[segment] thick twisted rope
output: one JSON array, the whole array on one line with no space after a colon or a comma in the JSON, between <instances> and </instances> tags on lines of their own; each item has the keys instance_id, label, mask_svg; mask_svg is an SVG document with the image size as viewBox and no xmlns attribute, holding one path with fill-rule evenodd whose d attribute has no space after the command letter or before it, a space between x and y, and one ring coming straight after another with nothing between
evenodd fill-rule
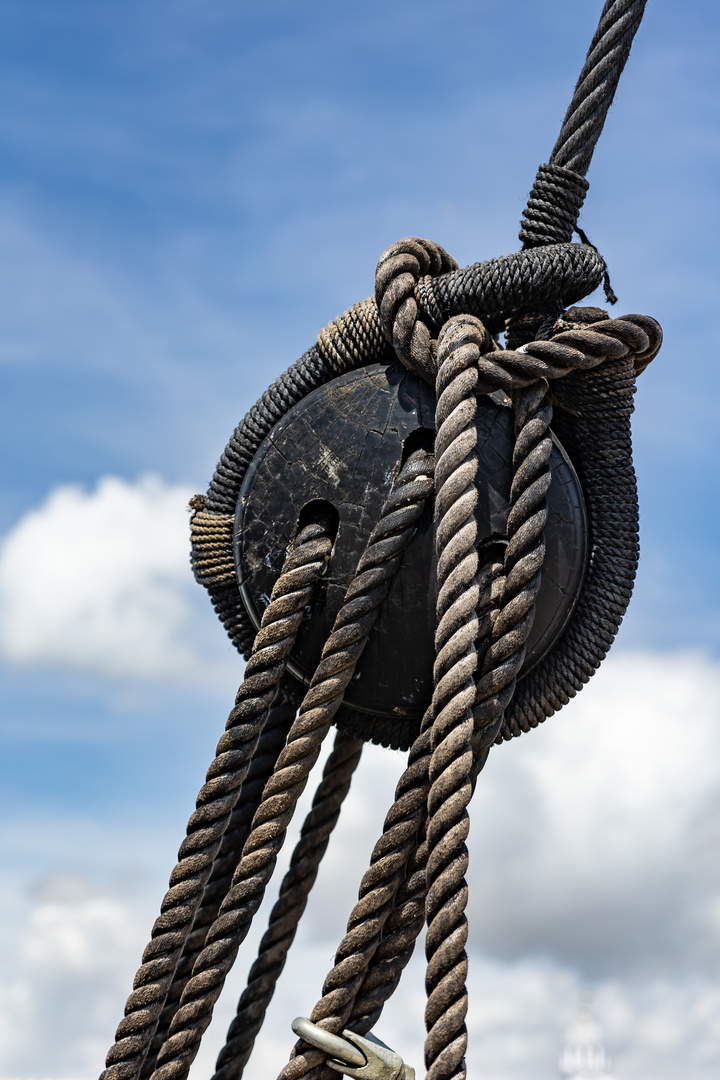
<instances>
[{"instance_id":1,"label":"thick twisted rope","mask_svg":"<svg viewBox=\"0 0 720 1080\"><path fill-rule=\"evenodd\" d=\"M585 372L619 357L637 357L642 365L658 350L660 337L655 320L632 316L593 324L592 330L572 328L550 342L535 342L517 351L484 352L490 344L484 327L472 316L451 321L441 334L444 349L470 349L475 393L502 388L512 393L516 417L516 442L504 565L488 564L481 575L482 587L467 596L475 600L481 675L474 693L470 761L476 761L470 782L484 762L490 742L498 737L505 709L511 704L532 623L544 551L545 499L550 482L549 459L552 446L549 429L552 412L547 396L547 378L559 380L577 368ZM418 910L427 886L420 885L428 849L421 840L422 821L413 821L414 848L408 853L405 834L395 848L386 841L397 820L392 814L371 867L372 876L361 886L361 899L352 914L333 969L325 982L324 995L311 1014L313 1021L338 1034L349 1021L357 1024L354 1030L369 1029L400 978L423 922ZM429 937L430 947L439 958L432 971L430 1022L428 1059L438 1077L461 1071L464 1031L463 927L458 911L463 901L463 831L466 827L461 815L456 823L438 799L438 838L454 824L459 846L453 867L431 900L438 933ZM316 1076L324 1060L322 1053L299 1044L281 1078L287 1080ZM448 899L449 908L439 922L438 896L454 897L457 892L457 907ZM458 780L457 801L461 809L468 796L468 779ZM454 964L454 976L442 981L443 964ZM443 538L452 545L455 535L449 528ZM445 992L450 984L457 990L451 1001ZM366 899L374 893L372 906Z\"/></svg>"},{"instance_id":2,"label":"thick twisted rope","mask_svg":"<svg viewBox=\"0 0 720 1080\"><path fill-rule=\"evenodd\" d=\"M490 341L482 323L470 317L451 320L440 333L438 363L438 528L438 627L436 651L433 740L427 833L428 849L426 915L427 994L425 1060L430 1080L461 1080L465 1075L467 992L466 921L468 805L472 793L473 745L485 749L498 735L506 705L511 699L532 625L544 554L545 499L551 480L549 461L552 444L548 431L552 411L547 399L547 384L543 379L514 393L516 432L501 602L482 661L481 675L476 686L478 622L476 612L478 603L475 505L474 444L475 394L489 376L483 365ZM506 369L493 365L494 353L489 362L495 378Z\"/></svg>"},{"instance_id":3,"label":"thick twisted rope","mask_svg":"<svg viewBox=\"0 0 720 1080\"><path fill-rule=\"evenodd\" d=\"M426 951L426 1064L428 1077L464 1076L467 999L466 917L467 887L464 876L468 864L467 839L469 828L468 805L472 794L474 707L476 698L478 617L477 434L476 428L478 372L477 353L495 346L482 324L473 319L477 335L470 340L463 320L455 320L442 329L437 360L436 512L437 590L434 679L429 777L427 840Z\"/></svg>"},{"instance_id":4,"label":"thick twisted rope","mask_svg":"<svg viewBox=\"0 0 720 1080\"><path fill-rule=\"evenodd\" d=\"M159 1054L154 1080L176 1080L187 1075L228 973L261 902L296 805L366 643L367 639L433 485L428 468L432 458L421 450L409 456L384 507L382 516L370 537L307 692L263 796L230 889L184 991L167 1040Z\"/></svg>"},{"instance_id":5,"label":"thick twisted rope","mask_svg":"<svg viewBox=\"0 0 720 1080\"><path fill-rule=\"evenodd\" d=\"M608 360L591 371L570 373L553 384L553 397L556 403L553 426L570 454L581 479L589 519L592 548L580 598L564 632L548 656L524 676L505 715L502 737L508 739L530 729L562 707L592 677L610 647L629 603L638 560L638 504L632 457L630 422L637 370L642 370L658 350L662 337L658 323L645 317L627 316L613 322L631 322L646 331L647 345L639 338L623 357ZM604 314L596 309L570 309L557 326L581 330L591 320L593 331L602 327Z\"/></svg>"},{"instance_id":6,"label":"thick twisted rope","mask_svg":"<svg viewBox=\"0 0 720 1080\"><path fill-rule=\"evenodd\" d=\"M365 1032L376 1023L384 1004L395 990L402 972L412 954L415 941L424 924L424 904L427 885L424 873L428 845L420 843L409 864L407 878L398 891L394 909L386 923L382 939L374 955L356 999L348 1024L354 1030ZM519 510L521 500L531 526L541 524L528 501L543 495L536 482L547 450L546 435L549 415L538 417L531 401L525 403L525 416L519 411L520 430L515 457L515 474L511 499ZM496 624L495 638L500 639L504 620L497 621L501 600L499 592L505 590L506 574L499 574L500 566L488 564L483 570L478 635L481 662L483 657L482 641L490 645L490 629ZM623 360L609 360L589 375L571 376L560 385L563 390L574 385L574 380L601 380L604 385L612 385L613 369L621 365L632 368L634 355L630 351ZM647 339L633 338L635 365L643 366L648 355L654 355L658 348L657 325L651 320L646 326L650 332ZM513 572L517 578L517 553L509 544L505 569L510 580L508 601L512 601ZM614 397L607 401L604 390L599 396L598 405L604 409L603 419L609 419L620 402ZM496 719L499 714L497 697L494 698L492 716L488 717L488 701L482 703L483 720ZM484 745L476 769L483 764L488 752L487 739L495 728L484 731ZM615 452L627 457L629 451L627 440L622 440ZM615 536L615 544L622 546L636 539L632 533L628 538ZM462 1002L461 980L454 984L455 1002ZM454 1033L456 1042L464 1039L459 1021ZM518 532L517 523L510 514L509 533ZM616 489L605 497L623 499L622 492ZM525 571L532 570L532 556L529 551ZM472 742L478 746L480 732L476 732ZM576 392L571 401L576 404L580 395ZM491 662L491 656L482 666L487 669ZM520 657L516 655L513 666L517 668ZM536 555L539 537L535 535ZM600 604L595 617L600 618ZM591 437L589 427L584 436ZM579 309L576 319L582 317Z\"/></svg>"},{"instance_id":7,"label":"thick twisted rope","mask_svg":"<svg viewBox=\"0 0 720 1080\"><path fill-rule=\"evenodd\" d=\"M321 782L316 791L311 809L305 820L287 872L280 887L278 900L271 911L268 928L260 944L258 956L249 973L247 985L240 998L236 1015L229 1029L226 1043L217 1060L215 1080L240 1080L271 1000L320 866L362 752L363 742L339 731L336 736L334 748L325 765Z\"/></svg>"},{"instance_id":8,"label":"thick twisted rope","mask_svg":"<svg viewBox=\"0 0 720 1080\"><path fill-rule=\"evenodd\" d=\"M415 848L407 863L404 879L399 887L379 941L353 1005L348 1025L353 1030L364 1034L375 1025L387 1000L392 996L413 953L416 940L425 924L427 889L427 872L428 847L424 820L422 827L418 829ZM476 647L478 664L482 663L499 606L503 580L502 564L489 560L480 567L476 580L478 600L475 616L477 623ZM488 757L489 748L478 733L473 733L471 740L473 752L472 779L473 786ZM432 709L424 719L428 727L432 722ZM429 775L424 780L427 792L429 786ZM425 759L429 767L429 756Z\"/></svg>"},{"instance_id":9,"label":"thick twisted rope","mask_svg":"<svg viewBox=\"0 0 720 1080\"><path fill-rule=\"evenodd\" d=\"M204 947L208 929L216 919L221 905L229 889L265 785L273 770L297 710L293 704L283 701L271 708L264 728L260 736L238 799L225 832L208 881L168 992L161 1015L140 1075L140 1080L150 1076L155 1069L157 1053L167 1038L169 1027L197 957Z\"/></svg>"},{"instance_id":10,"label":"thick twisted rope","mask_svg":"<svg viewBox=\"0 0 720 1080\"><path fill-rule=\"evenodd\" d=\"M206 497L196 496L192 521L193 567L197 580L207 589L215 609L235 646L248 656L255 632L240 598L233 574L233 522L239 491L251 460L275 424L310 392L338 376L362 366L392 359L392 348L385 338L376 301L372 298L356 304L321 332L316 343L268 388L236 428L220 459ZM573 243L515 253L431 277L420 268L434 269L439 263L430 255L418 261L415 300L421 321L436 332L450 316L468 312L479 316L493 333L502 329L507 316L518 309L553 310L581 300L603 280L604 261L592 247Z\"/></svg>"},{"instance_id":11,"label":"thick twisted rope","mask_svg":"<svg viewBox=\"0 0 720 1080\"><path fill-rule=\"evenodd\" d=\"M163 903L125 1009L125 1015L116 1032L116 1041L108 1053L103 1080L126 1080L139 1074L206 884L270 708L274 700L307 605L328 561L332 542L324 525L312 524L304 528L290 548L257 635L255 649L247 664L245 677L197 801Z\"/></svg>"},{"instance_id":12,"label":"thick twisted rope","mask_svg":"<svg viewBox=\"0 0 720 1080\"><path fill-rule=\"evenodd\" d=\"M586 172L643 13L646 0L608 0L549 163L540 167L522 223L523 252L460 270L438 246L412 238L389 250L379 265L376 297L353 307L319 336L317 345L272 386L237 429L216 472L207 497L193 502L193 564L235 644L247 654L254 636L237 594L232 561L232 520L240 484L254 453L277 420L311 390L346 370L388 357L387 339L408 368L434 383L437 367L436 331L454 315L482 316L491 334L508 324L510 342L526 345L490 356L483 326L481 356L473 373L476 393L499 387L511 393L518 423L505 564L484 567L472 585L466 579L475 554L466 544L473 525L467 513L473 493L463 486L469 466L469 426L458 427L447 447L456 446L455 464L442 481L440 591L448 605L440 619L435 694L422 739L421 767L410 787L415 793L431 781L426 843L424 814L415 815L405 844L382 848L377 862L394 867L387 882L348 933L348 951L339 954L340 981L326 984L331 1014L319 1002L317 1015L332 1028L350 1014L368 1026L377 1015L408 959L421 924L420 899L428 881L428 1068L438 1080L462 1075L464 1068L464 839L471 786L505 715L503 738L528 729L564 703L587 679L609 646L626 606L636 561L636 535L613 540L608 491L617 475L622 478L618 524L628 532L637 506L625 422L631 410L633 377L654 355L661 339L657 325L636 315L556 334L553 343L529 340L549 335L557 312L592 291L604 274L604 262L590 244L569 245L587 188ZM265 886L296 799L276 778L302 789L327 727L319 684L341 694L362 648L363 598L358 592L347 605L360 636L354 639L350 624L336 625L338 652L308 693L305 705L258 812L229 897L206 935L248 823L234 811L248 759L284 673L284 641L273 637L271 621L264 618L266 660L258 660L238 698L193 818L105 1071L114 1080L137 1077L157 1026L142 1077L148 1076L194 956L196 972L186 985L155 1075L185 1076L227 970ZM557 421L584 482L597 487L588 497L594 544L587 586L562 640L515 692L540 579L549 454L547 379L562 380L555 398L570 411ZM619 438L587 454L583 438L607 421ZM441 340L473 333L470 319L460 318ZM248 808L256 802L260 767L246 791ZM469 715L469 671L481 671ZM468 395L456 400L457 421L472 404ZM464 519L443 536L444 515ZM456 373L445 388L459 391L465 376ZM232 813L232 837L222 838ZM350 667L337 659L344 649Z\"/></svg>"}]
</instances>

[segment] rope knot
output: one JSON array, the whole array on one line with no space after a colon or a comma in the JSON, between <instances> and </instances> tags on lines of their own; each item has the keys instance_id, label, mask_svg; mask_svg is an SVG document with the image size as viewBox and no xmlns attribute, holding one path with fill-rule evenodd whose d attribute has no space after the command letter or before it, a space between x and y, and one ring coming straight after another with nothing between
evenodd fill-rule
<instances>
[{"instance_id":1,"label":"rope knot","mask_svg":"<svg viewBox=\"0 0 720 1080\"><path fill-rule=\"evenodd\" d=\"M457 263L443 248L431 241L410 237L396 242L383 253L378 261L375 278L375 297L384 336L392 344L399 359L408 369L434 385L437 368L437 343L433 340L430 329L420 316L417 289L420 279L427 276L435 277L458 268Z\"/></svg>"}]
</instances>

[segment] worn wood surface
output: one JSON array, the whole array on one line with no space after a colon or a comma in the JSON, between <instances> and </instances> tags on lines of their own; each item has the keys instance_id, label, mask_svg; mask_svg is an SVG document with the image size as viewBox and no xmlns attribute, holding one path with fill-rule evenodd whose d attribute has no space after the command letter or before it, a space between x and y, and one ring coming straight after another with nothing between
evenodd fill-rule
<instances>
[{"instance_id":1,"label":"worn wood surface","mask_svg":"<svg viewBox=\"0 0 720 1080\"><path fill-rule=\"evenodd\" d=\"M292 657L292 671L307 683L370 533L400 465L405 445L434 434L434 398L428 386L396 363L374 365L350 373L311 393L279 422L262 445L245 478L237 508L235 537L238 578L246 608L257 626L304 508L318 499L333 505L338 517L337 535L324 584L306 619ZM345 698L349 707L374 716L419 720L431 696L435 607L431 506L427 509L406 552ZM587 558L587 523L579 480L558 442L552 456L553 480L548 497L547 556L524 672L544 655L563 629L579 594ZM513 417L511 410L484 396L479 400L478 523L485 544L504 536L511 476Z\"/></svg>"}]
</instances>

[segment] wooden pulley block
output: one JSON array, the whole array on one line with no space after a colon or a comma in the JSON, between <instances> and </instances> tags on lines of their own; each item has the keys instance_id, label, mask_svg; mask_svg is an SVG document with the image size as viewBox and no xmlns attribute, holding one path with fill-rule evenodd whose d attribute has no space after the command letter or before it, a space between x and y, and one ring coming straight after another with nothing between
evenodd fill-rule
<instances>
[{"instance_id":1,"label":"wooden pulley block","mask_svg":"<svg viewBox=\"0 0 720 1080\"><path fill-rule=\"evenodd\" d=\"M337 532L327 573L300 631L288 668L303 683L308 684L362 553L404 459L420 445L432 449L435 426L435 398L427 385L395 361L354 370L310 393L278 422L259 448L245 476L237 505L234 540L237 571L243 602L256 627L285 559L287 547L309 514L323 513L336 522ZM431 697L436 615L432 505L428 505L406 550L346 694L337 722L357 735L388 745L405 746L411 741ZM549 651L565 627L580 594L588 555L588 526L580 482L561 444L554 438L545 561L533 628L529 639L523 675ZM497 544L496 557L501 558L512 475L514 415L510 408L485 395L478 400L478 523L482 550Z\"/></svg>"}]
</instances>

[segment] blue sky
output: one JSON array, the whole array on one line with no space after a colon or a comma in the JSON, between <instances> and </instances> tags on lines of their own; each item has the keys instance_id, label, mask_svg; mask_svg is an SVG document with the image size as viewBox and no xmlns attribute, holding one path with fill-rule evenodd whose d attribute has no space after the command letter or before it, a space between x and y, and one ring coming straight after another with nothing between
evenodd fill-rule
<instances>
[{"instance_id":1,"label":"blue sky","mask_svg":"<svg viewBox=\"0 0 720 1080\"><path fill-rule=\"evenodd\" d=\"M186 577L183 501L205 487L232 427L272 379L308 346L324 324L371 291L377 256L394 240L409 233L434 238L463 264L516 249L519 218L537 166L550 152L600 9L600 0L469 0L324 3L98 0L0 0L0 486L0 558L16 621L7 614L0 685L0 828L13 876L10 937L27 932L40 884L71 873L101 891L130 865L142 868L134 900L140 942L241 671L203 595ZM590 189L580 223L607 259L621 312L648 312L664 324L666 346L639 383L634 431L641 500L642 563L636 594L616 649L659 672L680 672L713 703L720 649L717 472L720 384L716 366L720 155L720 9L710 0L651 0L589 175ZM80 1034L56 1067L16 1046L0 1058L0 1073L90 1076L119 1011L141 943L122 951L116 984L87 1054ZM568 979L611 978L570 944L546 947L527 923L527 954L563 967ZM142 583L155 589L141 648L102 611L138 609ZM93 568L71 619L57 579L87 557ZM122 522L150 506L151 532L124 535ZM95 643L73 635L85 611L98 619ZM704 976L688 960L699 939L666 978ZM77 555L76 528L108 559ZM652 1056L626 1067L641 1080L655 1066ZM710 779L701 813L717 820ZM155 474L163 511L140 479ZM115 837L116 864L104 848L103 837ZM671 932L658 915L657 942ZM8 963L22 966L8 937ZM497 1080L516 1075L500 1061ZM633 680L618 667L617 686ZM26 1044L38 1042L28 1019Z\"/></svg>"}]
</instances>

